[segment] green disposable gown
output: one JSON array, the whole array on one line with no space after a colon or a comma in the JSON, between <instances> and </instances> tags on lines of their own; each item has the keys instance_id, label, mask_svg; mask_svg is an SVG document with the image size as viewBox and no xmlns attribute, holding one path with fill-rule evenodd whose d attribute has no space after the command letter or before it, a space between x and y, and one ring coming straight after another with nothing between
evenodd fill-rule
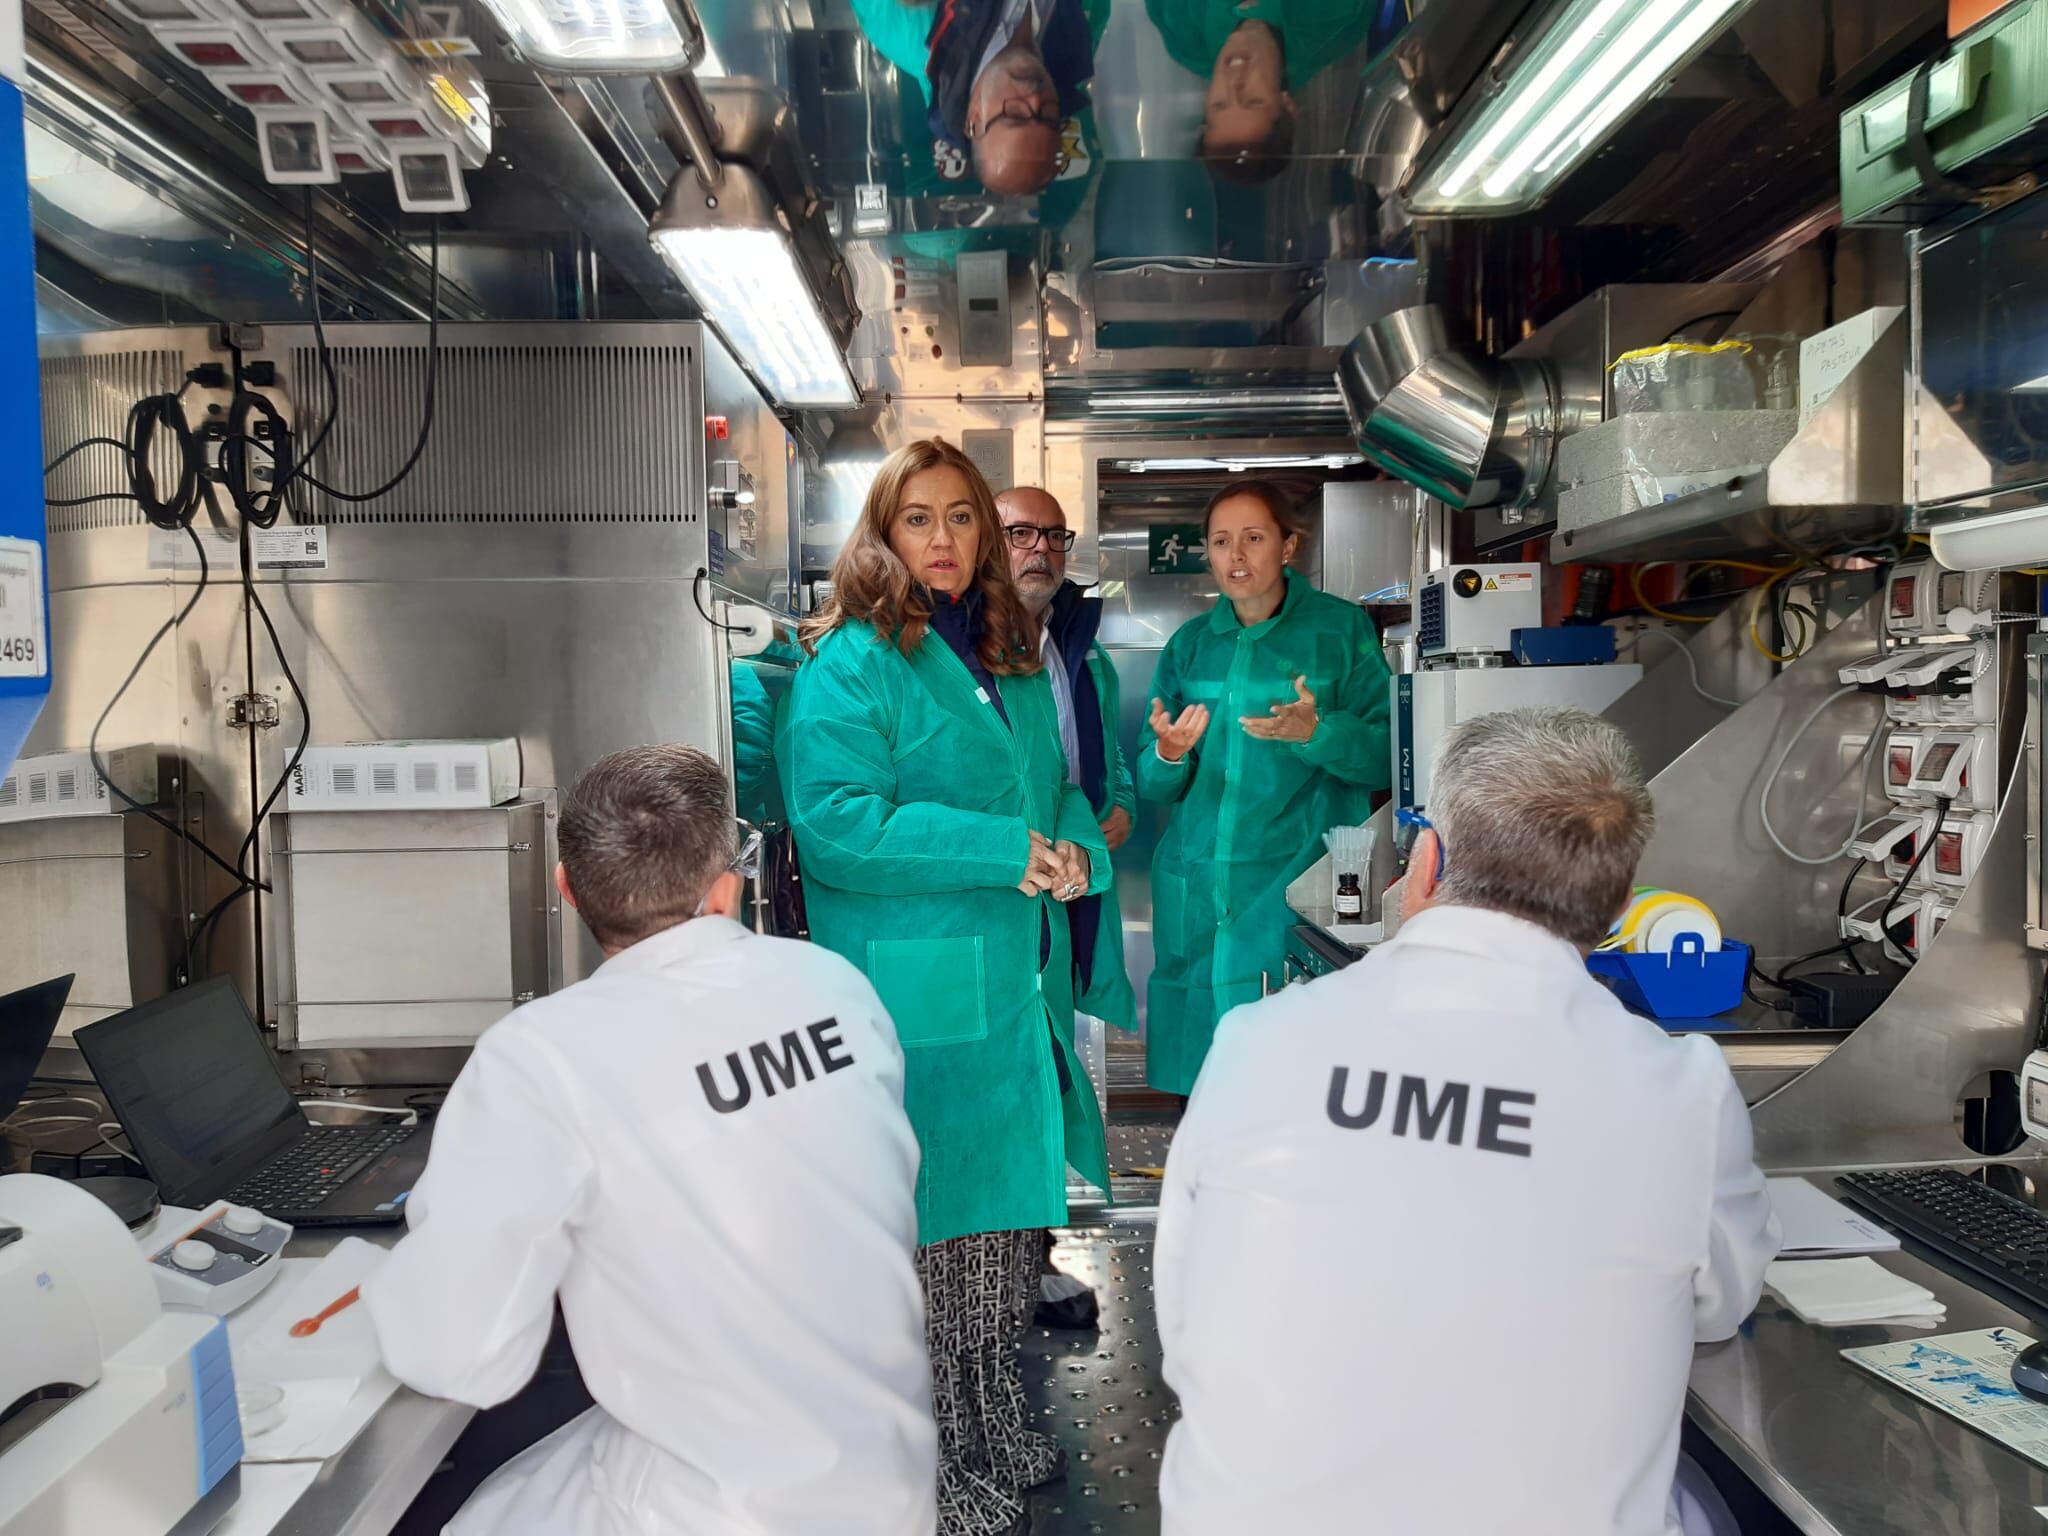
<instances>
[{"instance_id":1,"label":"green disposable gown","mask_svg":"<svg viewBox=\"0 0 2048 1536\"><path fill-rule=\"evenodd\" d=\"M1078 1001L1080 1010L1126 1032L1136 1030L1136 997L1126 969L1121 911L1117 889L1113 881L1102 894L1090 985ZM1130 761L1118 738L1120 687L1112 660L1099 644L1092 644L1085 663L1093 680L1101 711L1105 755L1108 771L1104 802L1094 807L1099 823L1119 807L1135 819L1136 797Z\"/></svg>"},{"instance_id":2,"label":"green disposable gown","mask_svg":"<svg viewBox=\"0 0 2048 1536\"><path fill-rule=\"evenodd\" d=\"M1315 590L1306 578L1289 569L1283 605L1272 618L1246 629L1229 600L1179 628L1161 655L1152 692L1172 717L1194 703L1208 706L1211 724L1193 750L1175 765L1161 760L1149 725L1140 738L1136 775L1139 794L1173 807L1153 861L1154 967L1147 994L1147 1080L1156 1090L1191 1093L1220 1016L1261 994L1263 977L1279 986L1287 931L1294 919L1285 902L1285 887L1321 856L1325 831L1366 820L1370 791L1389 784L1389 673L1374 624L1361 608ZM1305 677L1320 714L1315 736L1303 744L1260 740L1245 733L1239 718L1267 716L1272 705L1295 700L1294 679Z\"/></svg>"},{"instance_id":3,"label":"green disposable gown","mask_svg":"<svg viewBox=\"0 0 2048 1536\"><path fill-rule=\"evenodd\" d=\"M849 621L828 635L798 671L780 727L777 756L798 851L812 937L865 971L895 1022L906 1057L905 1103L923 1153L916 1192L921 1244L977 1233L1063 1224L1068 1163L1107 1192L1107 1158L1094 1093L1071 1047L1073 983L1066 914L1047 897L1021 894L1031 830L1089 851L1092 891L1107 889L1112 871L1100 829L1082 791L1068 784L1050 685L1044 674L997 679L1008 724L949 645L929 632L908 657L867 624ZM1051 954L1041 967L1041 928L1051 932Z\"/></svg>"},{"instance_id":4,"label":"green disposable gown","mask_svg":"<svg viewBox=\"0 0 2048 1536\"><path fill-rule=\"evenodd\" d=\"M1217 55L1237 27L1250 20L1266 21L1283 40L1288 89L1301 90L1320 70L1349 56L1370 35L1378 49L1401 24L1384 0L1145 0L1147 13L1176 63L1204 79L1212 75Z\"/></svg>"}]
</instances>

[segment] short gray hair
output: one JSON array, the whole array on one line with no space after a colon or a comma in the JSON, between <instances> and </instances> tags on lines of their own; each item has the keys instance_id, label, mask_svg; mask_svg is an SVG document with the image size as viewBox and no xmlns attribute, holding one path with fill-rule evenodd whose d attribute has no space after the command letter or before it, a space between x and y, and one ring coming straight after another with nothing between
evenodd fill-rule
<instances>
[{"instance_id":1,"label":"short gray hair","mask_svg":"<svg viewBox=\"0 0 2048 1536\"><path fill-rule=\"evenodd\" d=\"M558 832L560 855L579 914L602 945L625 947L691 918L715 879L729 867L735 855L737 834L726 775L715 759L692 747L671 744L632 747L603 757L585 773L563 799Z\"/></svg>"},{"instance_id":2,"label":"short gray hair","mask_svg":"<svg viewBox=\"0 0 2048 1536\"><path fill-rule=\"evenodd\" d=\"M1582 947L1603 939L1630 896L1638 862L1654 827L1654 809L1633 747L1618 728L1578 709L1527 708L1487 714L1458 725L1447 737L1434 769L1427 810L1445 845L1447 862L1440 899L1447 904L1497 910L1531 921Z\"/></svg>"}]
</instances>

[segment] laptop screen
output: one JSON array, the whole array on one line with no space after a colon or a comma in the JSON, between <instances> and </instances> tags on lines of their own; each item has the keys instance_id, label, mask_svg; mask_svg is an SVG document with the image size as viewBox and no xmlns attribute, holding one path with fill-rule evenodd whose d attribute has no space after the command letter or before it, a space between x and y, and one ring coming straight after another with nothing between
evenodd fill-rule
<instances>
[{"instance_id":1,"label":"laptop screen","mask_svg":"<svg viewBox=\"0 0 2048 1536\"><path fill-rule=\"evenodd\" d=\"M19 1105L52 1038L75 977L69 974L0 997L0 1120L5 1120Z\"/></svg>"},{"instance_id":2,"label":"laptop screen","mask_svg":"<svg viewBox=\"0 0 2048 1536\"><path fill-rule=\"evenodd\" d=\"M144 1166L167 1203L197 1207L222 1196L303 1132L306 1122L230 977L216 977L76 1031L75 1039Z\"/></svg>"}]
</instances>

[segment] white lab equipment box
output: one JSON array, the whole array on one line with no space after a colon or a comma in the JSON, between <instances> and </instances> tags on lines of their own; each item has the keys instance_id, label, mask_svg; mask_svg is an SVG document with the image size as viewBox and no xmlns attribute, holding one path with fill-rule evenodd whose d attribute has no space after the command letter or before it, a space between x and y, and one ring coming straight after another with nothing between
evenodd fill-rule
<instances>
[{"instance_id":1,"label":"white lab equipment box","mask_svg":"<svg viewBox=\"0 0 2048 1536\"><path fill-rule=\"evenodd\" d=\"M1514 630L1542 626L1541 567L1535 564L1505 564L1499 565L1448 567L1425 574L1415 607L1418 651L1423 658L1511 653Z\"/></svg>"},{"instance_id":2,"label":"white lab equipment box","mask_svg":"<svg viewBox=\"0 0 2048 1536\"><path fill-rule=\"evenodd\" d=\"M285 806L292 811L484 809L516 799L520 788L520 753L516 739L438 740L355 742L309 747L292 773Z\"/></svg>"},{"instance_id":3,"label":"white lab equipment box","mask_svg":"<svg viewBox=\"0 0 2048 1536\"><path fill-rule=\"evenodd\" d=\"M285 1048L467 1045L516 1006L554 990L560 979L561 904L553 889L556 813L553 791L532 790L508 806L381 812L293 812L275 819L271 866L277 950L275 981L279 1044Z\"/></svg>"},{"instance_id":4,"label":"white lab equipment box","mask_svg":"<svg viewBox=\"0 0 2048 1536\"><path fill-rule=\"evenodd\" d=\"M0 823L64 816L116 813L128 809L130 803L151 807L158 802L158 748L152 743L100 751L105 777L96 769L89 750L67 751L18 759L0 783Z\"/></svg>"},{"instance_id":5,"label":"white lab equipment box","mask_svg":"<svg viewBox=\"0 0 2048 1536\"><path fill-rule=\"evenodd\" d=\"M1643 673L1639 664L1611 663L1598 665L1448 668L1397 675L1393 680L1393 780L1396 806L1427 806L1433 767L1445 735L1457 724L1487 713L1526 707L1575 707L1597 715L1636 685Z\"/></svg>"}]
</instances>

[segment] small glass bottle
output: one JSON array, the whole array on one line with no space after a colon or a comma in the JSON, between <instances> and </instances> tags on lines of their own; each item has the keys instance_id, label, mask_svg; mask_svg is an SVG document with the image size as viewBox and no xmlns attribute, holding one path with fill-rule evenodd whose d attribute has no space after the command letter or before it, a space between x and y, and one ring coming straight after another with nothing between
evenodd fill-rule
<instances>
[{"instance_id":1,"label":"small glass bottle","mask_svg":"<svg viewBox=\"0 0 2048 1536\"><path fill-rule=\"evenodd\" d=\"M1359 874L1347 872L1340 875L1337 882L1334 907L1336 918L1341 922L1359 922L1363 920L1364 901Z\"/></svg>"}]
</instances>

